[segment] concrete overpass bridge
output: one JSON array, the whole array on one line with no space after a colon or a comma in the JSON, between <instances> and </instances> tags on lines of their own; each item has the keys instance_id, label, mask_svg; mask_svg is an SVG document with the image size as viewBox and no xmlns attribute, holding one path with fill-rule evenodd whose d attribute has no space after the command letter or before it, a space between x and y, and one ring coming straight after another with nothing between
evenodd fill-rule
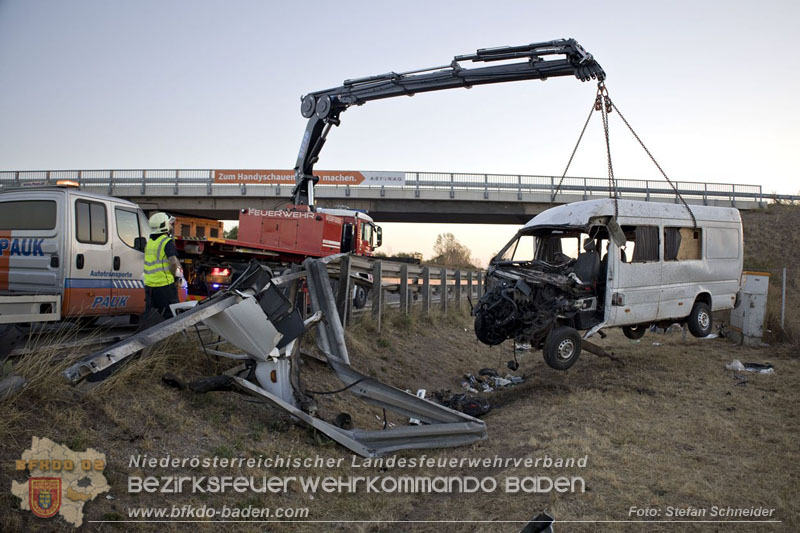
<instances>
[{"instance_id":1,"label":"concrete overpass bridge","mask_svg":"<svg viewBox=\"0 0 800 533\"><path fill-rule=\"evenodd\" d=\"M366 210L377 222L507 223L520 225L551 205L551 197L561 179L557 176L415 172L320 171L321 180L315 189L317 205L329 207L345 205L351 208ZM6 187L37 183L54 184L59 180L74 180L84 190L117 196L136 202L146 210L162 210L196 216L235 220L241 208L274 209L290 201L293 182L291 170L45 170L41 171L0 171L0 185ZM765 205L773 196L763 194L761 185L680 181L674 183L688 204L733 207L751 209ZM607 179L592 177L566 177L553 203L559 204L608 196ZM666 181L621 179L616 182L622 198L661 202L678 202L674 192ZM796 200L800 197L781 195L781 199Z\"/></svg>"}]
</instances>

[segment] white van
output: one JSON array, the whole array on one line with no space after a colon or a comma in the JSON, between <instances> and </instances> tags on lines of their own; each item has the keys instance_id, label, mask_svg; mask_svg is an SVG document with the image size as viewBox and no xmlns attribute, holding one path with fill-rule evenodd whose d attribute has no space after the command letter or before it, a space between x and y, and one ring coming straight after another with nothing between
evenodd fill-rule
<instances>
[{"instance_id":1,"label":"white van","mask_svg":"<svg viewBox=\"0 0 800 533\"><path fill-rule=\"evenodd\" d=\"M495 345L509 339L526 342L543 349L545 360L551 367L564 370L576 362L581 350L581 337L577 330L586 330L585 338L604 328L620 326L629 338L640 338L651 324L685 323L693 336L704 337L712 331L712 311L734 308L737 300L743 263L743 240L740 213L734 208L691 206L695 221L685 205L623 200L603 199L566 204L546 210L529 221L491 261L487 275L488 289L474 308L476 336L485 344Z\"/></svg>"},{"instance_id":2,"label":"white van","mask_svg":"<svg viewBox=\"0 0 800 533\"><path fill-rule=\"evenodd\" d=\"M62 185L0 190L0 324L52 321L68 318L142 314L145 306L143 276L143 252L149 230L147 219L136 204L116 198L83 192L70 183Z\"/></svg>"}]
</instances>

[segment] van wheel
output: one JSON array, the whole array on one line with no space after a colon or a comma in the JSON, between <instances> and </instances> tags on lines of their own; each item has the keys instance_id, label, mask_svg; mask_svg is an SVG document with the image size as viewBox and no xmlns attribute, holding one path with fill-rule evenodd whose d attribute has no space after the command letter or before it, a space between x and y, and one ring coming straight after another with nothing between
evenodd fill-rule
<instances>
[{"instance_id":1,"label":"van wheel","mask_svg":"<svg viewBox=\"0 0 800 533\"><path fill-rule=\"evenodd\" d=\"M700 338L705 337L712 331L713 321L709 305L703 302L697 301L694 305L689 316L688 316L686 320L689 331L694 336Z\"/></svg>"},{"instance_id":2,"label":"van wheel","mask_svg":"<svg viewBox=\"0 0 800 533\"><path fill-rule=\"evenodd\" d=\"M578 332L573 328L566 326L562 326L551 330L546 339L543 348L543 354L545 362L552 368L558 370L566 370L572 366L578 359L581 351L581 338Z\"/></svg>"},{"instance_id":3,"label":"van wheel","mask_svg":"<svg viewBox=\"0 0 800 533\"><path fill-rule=\"evenodd\" d=\"M637 340L643 337L647 330L648 325L644 324L638 324L640 325L628 326L623 326L622 330L626 337L632 340Z\"/></svg>"},{"instance_id":4,"label":"van wheel","mask_svg":"<svg viewBox=\"0 0 800 533\"><path fill-rule=\"evenodd\" d=\"M355 293L353 301L353 305L355 309L361 309L365 307L367 302L367 291L364 287L356 286Z\"/></svg>"}]
</instances>

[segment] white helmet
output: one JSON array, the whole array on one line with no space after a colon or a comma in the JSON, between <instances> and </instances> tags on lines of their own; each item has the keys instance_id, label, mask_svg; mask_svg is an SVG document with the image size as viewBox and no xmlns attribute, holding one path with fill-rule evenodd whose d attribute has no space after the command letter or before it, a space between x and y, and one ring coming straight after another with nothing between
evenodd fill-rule
<instances>
[{"instance_id":1,"label":"white helmet","mask_svg":"<svg viewBox=\"0 0 800 533\"><path fill-rule=\"evenodd\" d=\"M152 233L168 233L170 230L170 225L173 224L175 219L162 212L159 212L152 215L149 219L149 225L151 229Z\"/></svg>"}]
</instances>

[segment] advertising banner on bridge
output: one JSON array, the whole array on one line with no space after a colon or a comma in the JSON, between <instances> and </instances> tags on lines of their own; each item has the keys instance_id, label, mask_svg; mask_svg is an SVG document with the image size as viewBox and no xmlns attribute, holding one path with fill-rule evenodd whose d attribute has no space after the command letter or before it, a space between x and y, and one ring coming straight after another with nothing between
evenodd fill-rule
<instances>
[{"instance_id":1,"label":"advertising banner on bridge","mask_svg":"<svg viewBox=\"0 0 800 533\"><path fill-rule=\"evenodd\" d=\"M314 174L320 178L318 185L381 186L403 186L405 182L405 173L401 172L338 171L315 171ZM242 184L278 184L295 185L294 170L214 170L214 183Z\"/></svg>"}]
</instances>

